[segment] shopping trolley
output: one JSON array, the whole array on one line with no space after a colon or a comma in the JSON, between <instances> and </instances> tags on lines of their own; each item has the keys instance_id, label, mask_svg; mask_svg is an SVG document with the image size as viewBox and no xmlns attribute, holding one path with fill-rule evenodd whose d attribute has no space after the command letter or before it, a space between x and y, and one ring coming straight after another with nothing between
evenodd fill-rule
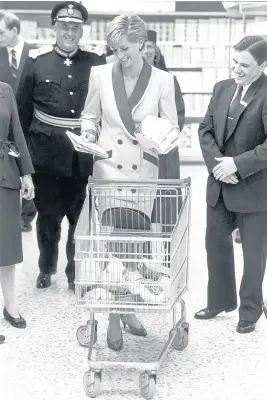
<instances>
[{"instance_id":1,"label":"shopping trolley","mask_svg":"<svg viewBox=\"0 0 267 400\"><path fill-rule=\"evenodd\" d=\"M103 368L114 364L142 370L139 380L140 393L144 399L152 399L156 390L156 376L160 365L171 346L177 350L184 350L188 344L189 325L186 321L186 306L182 297L187 289L190 212L190 178L175 180L161 180L136 182L136 180L110 180L89 178L87 196L80 215L75 234L76 250L75 258L76 264L76 273L75 290L77 307L89 309L90 317L86 325L80 326L77 331L77 339L81 346L88 347L88 356L89 370L85 372L83 382L86 395L94 398L100 393ZM97 338L97 323L95 313L100 312L127 314L138 313L165 313L173 311L173 323L167 342L164 346L156 362L116 362L92 359L92 351ZM177 322L177 303L181 306L181 316ZM152 214L151 219L146 216Z\"/></svg>"}]
</instances>

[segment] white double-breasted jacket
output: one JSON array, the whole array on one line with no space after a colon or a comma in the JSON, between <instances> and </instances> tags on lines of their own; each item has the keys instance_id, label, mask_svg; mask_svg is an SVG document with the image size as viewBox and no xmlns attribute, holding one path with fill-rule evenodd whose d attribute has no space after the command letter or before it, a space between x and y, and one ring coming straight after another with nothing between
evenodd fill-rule
<instances>
[{"instance_id":1,"label":"white double-breasted jacket","mask_svg":"<svg viewBox=\"0 0 267 400\"><path fill-rule=\"evenodd\" d=\"M116 63L93 67L90 75L89 88L84 110L81 117L82 121L82 129L92 129L99 132L98 144L110 155L108 159L95 158L94 175L97 178L116 179L121 178L125 179L130 178L138 181L158 179L158 154L152 150L144 150L135 138L134 131L147 115L158 116L170 120L174 126L178 128L178 119L175 98L175 89L173 76L167 72L155 68L145 62L137 83L131 96L127 98L120 61ZM144 212L150 218L153 205L153 195L149 202L142 197L139 189L138 194L132 193L132 198L122 190L119 195L120 199L115 205L115 200L109 204L113 207L124 206L122 200L125 196L125 206Z\"/></svg>"}]
</instances>

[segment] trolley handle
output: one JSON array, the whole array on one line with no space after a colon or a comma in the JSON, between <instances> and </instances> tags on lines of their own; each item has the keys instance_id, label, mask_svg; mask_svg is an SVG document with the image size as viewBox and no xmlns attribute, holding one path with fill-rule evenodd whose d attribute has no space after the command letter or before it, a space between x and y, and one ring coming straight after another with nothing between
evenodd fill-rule
<instances>
[{"instance_id":1,"label":"trolley handle","mask_svg":"<svg viewBox=\"0 0 267 400\"><path fill-rule=\"evenodd\" d=\"M97 185L99 184L102 185L116 184L121 185L129 185L133 184L138 185L153 185L157 184L161 185L182 186L191 186L191 177L189 177L182 179L168 179L142 180L138 180L129 178L127 179L115 179L95 178L91 176L88 179L89 186L90 184Z\"/></svg>"}]
</instances>

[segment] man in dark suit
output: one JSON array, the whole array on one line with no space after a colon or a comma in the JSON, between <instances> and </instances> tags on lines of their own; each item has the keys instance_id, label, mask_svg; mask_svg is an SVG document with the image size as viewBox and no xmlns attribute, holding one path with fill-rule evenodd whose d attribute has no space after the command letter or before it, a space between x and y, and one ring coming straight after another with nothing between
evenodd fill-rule
<instances>
[{"instance_id":1,"label":"man in dark suit","mask_svg":"<svg viewBox=\"0 0 267 400\"><path fill-rule=\"evenodd\" d=\"M9 84L16 94L22 71L30 49L34 47L22 40L20 33L20 20L15 14L7 12L0 12L0 80ZM29 200L22 199L22 210L21 223L22 231L27 231L31 230L31 223L36 214L36 211L33 200L27 201Z\"/></svg>"},{"instance_id":2,"label":"man in dark suit","mask_svg":"<svg viewBox=\"0 0 267 400\"><path fill-rule=\"evenodd\" d=\"M238 227L240 232L243 250L244 268L240 291L239 321L237 327L238 333L248 333L255 330L255 326L262 313L262 283L264 275L267 253L267 144L266 136L267 128L267 78L263 73L267 63L267 42L258 36L249 36L242 39L234 48L233 63L234 79L227 79L216 84L207 112L199 128L199 138L202 151L209 174L207 185L207 217L206 240L207 261L209 278L207 307L195 313L195 319L211 319L224 311L228 312L237 308L237 303L232 232Z\"/></svg>"}]
</instances>

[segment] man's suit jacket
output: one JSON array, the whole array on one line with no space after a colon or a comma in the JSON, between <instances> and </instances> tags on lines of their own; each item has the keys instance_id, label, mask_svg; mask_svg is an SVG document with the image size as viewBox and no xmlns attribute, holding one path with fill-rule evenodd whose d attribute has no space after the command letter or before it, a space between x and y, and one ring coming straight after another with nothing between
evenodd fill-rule
<instances>
[{"instance_id":1,"label":"man's suit jacket","mask_svg":"<svg viewBox=\"0 0 267 400\"><path fill-rule=\"evenodd\" d=\"M245 95L235 118L229 125L225 136L226 129L228 109L236 89L236 85L234 79L223 80L215 85L212 97L206 114L199 128L199 139L203 155L209 174L207 186L207 204L214 207L218 200L221 189L226 207L232 212L258 212L267 210L267 143L266 139L267 129L267 77L263 74L258 80L251 84ZM223 183L215 179L212 173L213 169L218 162L213 158L226 156L233 157L237 170L239 181L236 185Z\"/></svg>"},{"instance_id":2,"label":"man's suit jacket","mask_svg":"<svg viewBox=\"0 0 267 400\"><path fill-rule=\"evenodd\" d=\"M35 47L25 42L24 43L24 44L18 70L17 76L16 80L12 75L11 70L9 62L8 52L6 47L0 48L0 81L7 83L11 86L14 92L15 93L16 93L20 79L23 68L26 60L28 56L29 50Z\"/></svg>"}]
</instances>

